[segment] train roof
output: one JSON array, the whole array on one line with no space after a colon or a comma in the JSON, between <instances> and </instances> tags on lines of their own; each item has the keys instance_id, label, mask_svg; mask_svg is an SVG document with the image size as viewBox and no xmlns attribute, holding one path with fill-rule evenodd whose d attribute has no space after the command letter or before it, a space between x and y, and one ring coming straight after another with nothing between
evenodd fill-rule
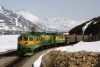
<instances>
[{"instance_id":1,"label":"train roof","mask_svg":"<svg viewBox=\"0 0 100 67\"><path fill-rule=\"evenodd\" d=\"M59 35L56 33L52 33L40 32L29 32L30 34L35 35Z\"/></svg>"},{"instance_id":2,"label":"train roof","mask_svg":"<svg viewBox=\"0 0 100 67\"><path fill-rule=\"evenodd\" d=\"M65 37L84 37L82 36L86 37L87 36L88 37L90 35L65 35Z\"/></svg>"},{"instance_id":3,"label":"train roof","mask_svg":"<svg viewBox=\"0 0 100 67\"><path fill-rule=\"evenodd\" d=\"M27 34L21 34L20 36L32 37L41 37L37 35L32 35L29 33Z\"/></svg>"}]
</instances>

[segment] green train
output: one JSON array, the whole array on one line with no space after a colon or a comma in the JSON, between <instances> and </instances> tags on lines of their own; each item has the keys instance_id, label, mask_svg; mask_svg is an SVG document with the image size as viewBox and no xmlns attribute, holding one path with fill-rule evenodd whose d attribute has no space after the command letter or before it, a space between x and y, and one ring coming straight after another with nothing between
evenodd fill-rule
<instances>
[{"instance_id":1,"label":"green train","mask_svg":"<svg viewBox=\"0 0 100 67\"><path fill-rule=\"evenodd\" d=\"M39 32L31 32L27 34L21 34L18 38L18 43L17 50L19 55L28 56L29 56L33 55L35 50L37 49L41 49L51 46L57 46L59 44L65 44L65 40L66 42L65 37L65 36L57 34L58 33L53 33Z\"/></svg>"}]
</instances>

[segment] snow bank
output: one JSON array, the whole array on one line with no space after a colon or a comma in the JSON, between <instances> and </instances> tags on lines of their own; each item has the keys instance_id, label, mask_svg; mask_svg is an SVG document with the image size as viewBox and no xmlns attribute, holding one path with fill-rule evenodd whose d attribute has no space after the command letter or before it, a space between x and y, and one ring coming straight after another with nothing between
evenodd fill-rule
<instances>
[{"instance_id":1,"label":"snow bank","mask_svg":"<svg viewBox=\"0 0 100 67\"><path fill-rule=\"evenodd\" d=\"M100 52L100 41L90 42L82 42L82 41L78 43L71 47L66 50L66 51L71 52L84 51L86 51L91 52L89 51L96 52Z\"/></svg>"}]
</instances>

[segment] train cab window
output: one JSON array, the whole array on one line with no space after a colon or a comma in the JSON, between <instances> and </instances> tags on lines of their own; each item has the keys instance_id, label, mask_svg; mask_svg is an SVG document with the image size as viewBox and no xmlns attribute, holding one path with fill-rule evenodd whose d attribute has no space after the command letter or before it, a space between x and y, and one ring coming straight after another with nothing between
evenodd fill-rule
<instances>
[{"instance_id":1,"label":"train cab window","mask_svg":"<svg viewBox=\"0 0 100 67\"><path fill-rule=\"evenodd\" d=\"M28 37L24 37L23 41L24 39L24 41L28 41Z\"/></svg>"},{"instance_id":2,"label":"train cab window","mask_svg":"<svg viewBox=\"0 0 100 67\"><path fill-rule=\"evenodd\" d=\"M33 41L33 38L31 37L30 36L29 41Z\"/></svg>"},{"instance_id":3,"label":"train cab window","mask_svg":"<svg viewBox=\"0 0 100 67\"><path fill-rule=\"evenodd\" d=\"M22 41L22 37L19 37L18 40L21 41Z\"/></svg>"}]
</instances>

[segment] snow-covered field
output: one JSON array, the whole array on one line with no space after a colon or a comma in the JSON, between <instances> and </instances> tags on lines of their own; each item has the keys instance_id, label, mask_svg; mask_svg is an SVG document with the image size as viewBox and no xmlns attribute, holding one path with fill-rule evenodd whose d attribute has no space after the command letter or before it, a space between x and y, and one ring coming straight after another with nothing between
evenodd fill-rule
<instances>
[{"instance_id":1,"label":"snow-covered field","mask_svg":"<svg viewBox=\"0 0 100 67\"><path fill-rule=\"evenodd\" d=\"M0 35L0 52L3 52L8 50L17 49L17 37L20 35Z\"/></svg>"},{"instance_id":2,"label":"snow-covered field","mask_svg":"<svg viewBox=\"0 0 100 67\"><path fill-rule=\"evenodd\" d=\"M100 52L100 41L90 42L84 42L80 41L79 43L75 44L73 45L75 46L71 46L61 47L54 50L58 50L70 52L82 51L84 51L82 50L87 51ZM17 49L17 37L20 35L1 35L0 38L0 52L3 52L8 50ZM43 53L34 63L34 67L39 67L41 62L41 57L42 59ZM44 52L44 54L45 54L45 53Z\"/></svg>"}]
</instances>

